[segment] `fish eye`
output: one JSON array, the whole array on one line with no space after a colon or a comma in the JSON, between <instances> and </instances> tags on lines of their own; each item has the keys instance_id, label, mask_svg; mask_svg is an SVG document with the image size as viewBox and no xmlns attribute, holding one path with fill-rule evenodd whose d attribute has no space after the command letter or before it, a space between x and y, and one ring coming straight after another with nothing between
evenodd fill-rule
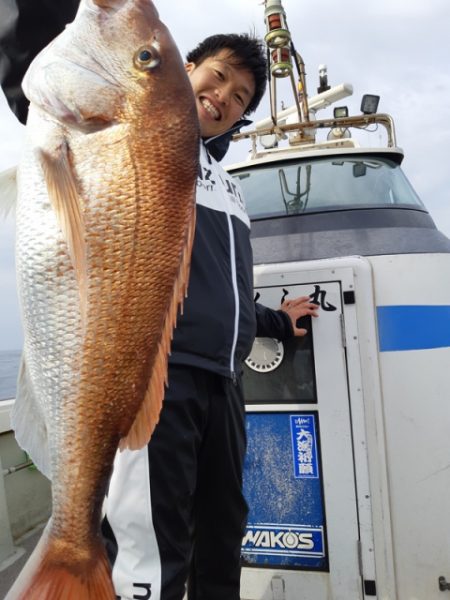
<instances>
[{"instance_id":1,"label":"fish eye","mask_svg":"<svg viewBox=\"0 0 450 600\"><path fill-rule=\"evenodd\" d=\"M161 58L159 53L155 46L141 47L136 53L134 57L134 63L136 67L142 70L150 70L158 66L161 62Z\"/></svg>"}]
</instances>

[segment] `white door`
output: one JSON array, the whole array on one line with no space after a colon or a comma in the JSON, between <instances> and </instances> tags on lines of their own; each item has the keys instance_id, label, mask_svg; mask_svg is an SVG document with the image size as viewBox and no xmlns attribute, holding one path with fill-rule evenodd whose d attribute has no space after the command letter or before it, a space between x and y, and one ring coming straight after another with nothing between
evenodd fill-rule
<instances>
[{"instance_id":1,"label":"white door","mask_svg":"<svg viewBox=\"0 0 450 600\"><path fill-rule=\"evenodd\" d=\"M264 305L277 308L285 297L309 296L320 305L319 317L303 324L309 331L305 338L295 338L282 344L273 339L257 339L245 368L244 387L247 405L248 450L245 469L244 488L250 511L242 552L244 563L241 590L241 600L357 600L363 597L358 555L359 534L345 348L343 341L342 281L305 279L305 274L285 273L275 265L256 272L256 298Z\"/></svg>"}]
</instances>

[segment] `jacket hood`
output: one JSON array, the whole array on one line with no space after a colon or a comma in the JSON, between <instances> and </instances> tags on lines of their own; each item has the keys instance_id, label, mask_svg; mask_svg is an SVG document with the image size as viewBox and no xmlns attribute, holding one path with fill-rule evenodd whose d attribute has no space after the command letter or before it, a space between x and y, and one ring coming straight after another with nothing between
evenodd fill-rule
<instances>
[{"instance_id":1,"label":"jacket hood","mask_svg":"<svg viewBox=\"0 0 450 600\"><path fill-rule=\"evenodd\" d=\"M241 119L234 124L230 129L222 134L208 138L205 137L203 141L208 151L215 160L221 161L227 152L229 148L233 134L239 132L242 127L250 125L253 121L246 119Z\"/></svg>"}]
</instances>

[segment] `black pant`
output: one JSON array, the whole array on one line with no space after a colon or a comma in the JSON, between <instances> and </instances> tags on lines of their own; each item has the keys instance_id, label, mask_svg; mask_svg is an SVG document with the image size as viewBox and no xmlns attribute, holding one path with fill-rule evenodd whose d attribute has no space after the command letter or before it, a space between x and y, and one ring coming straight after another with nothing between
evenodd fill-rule
<instances>
[{"instance_id":1,"label":"black pant","mask_svg":"<svg viewBox=\"0 0 450 600\"><path fill-rule=\"evenodd\" d=\"M153 525L159 550L161 565L161 600L182 600L186 581L189 576L189 600L239 600L241 541L244 533L248 508L242 494L242 472L246 444L244 404L240 385L235 385L232 381L207 371L183 366L172 366L169 370L169 384L159 422L148 447ZM104 528L113 561L115 553L113 528L105 521Z\"/></svg>"}]
</instances>

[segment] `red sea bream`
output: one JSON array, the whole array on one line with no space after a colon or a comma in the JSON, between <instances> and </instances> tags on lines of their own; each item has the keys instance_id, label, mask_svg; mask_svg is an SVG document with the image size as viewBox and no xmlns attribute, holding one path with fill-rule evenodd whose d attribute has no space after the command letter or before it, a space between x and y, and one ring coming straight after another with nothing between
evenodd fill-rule
<instances>
[{"instance_id":1,"label":"red sea bream","mask_svg":"<svg viewBox=\"0 0 450 600\"><path fill-rule=\"evenodd\" d=\"M163 397L170 340L178 308L186 292L195 217L195 185L197 173L198 127L193 94L179 53L151 0L82 0L76 20L32 62L23 86L30 103L26 144L18 175L17 234L17 272L24 331L24 354L13 421L19 443L28 451L37 465L52 481L53 513L39 544L7 598L11 600L104 600L115 598L99 529L102 504L118 447L136 449L146 445L157 422Z\"/></svg>"}]
</instances>

